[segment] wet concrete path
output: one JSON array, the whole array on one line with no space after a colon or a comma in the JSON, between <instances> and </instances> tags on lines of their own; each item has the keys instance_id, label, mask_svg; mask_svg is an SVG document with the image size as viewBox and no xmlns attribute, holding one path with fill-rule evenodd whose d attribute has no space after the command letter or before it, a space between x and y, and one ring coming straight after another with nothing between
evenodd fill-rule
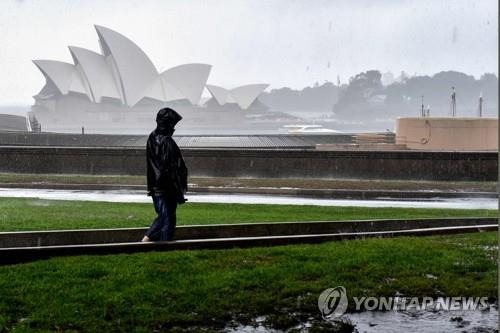
<instances>
[{"instance_id":1,"label":"wet concrete path","mask_svg":"<svg viewBox=\"0 0 500 333\"><path fill-rule=\"evenodd\" d=\"M187 197L189 202L206 203L224 203L257 204L300 205L331 206L381 207L422 208L480 209L498 209L498 198L437 198L414 199L410 198L398 199L379 197L375 199L364 200L327 199L290 196L238 194L188 193ZM151 199L145 195L145 191L141 190L68 190L0 188L0 197L10 197L25 198L29 197L52 200L97 201L112 202L123 202L150 203Z\"/></svg>"}]
</instances>

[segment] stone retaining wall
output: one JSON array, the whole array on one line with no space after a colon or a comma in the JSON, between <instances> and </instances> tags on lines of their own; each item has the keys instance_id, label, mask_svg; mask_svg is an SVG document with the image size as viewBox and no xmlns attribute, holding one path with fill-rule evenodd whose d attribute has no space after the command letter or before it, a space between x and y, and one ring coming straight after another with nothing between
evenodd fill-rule
<instances>
[{"instance_id":1,"label":"stone retaining wall","mask_svg":"<svg viewBox=\"0 0 500 333\"><path fill-rule=\"evenodd\" d=\"M254 150L232 149L184 149L183 153L191 176L224 177L287 178L334 178L448 180L461 181L467 180L494 181L498 180L498 154L494 152L390 151L320 151L292 150ZM72 147L22 147L2 146L0 150L0 172L31 173L140 175L145 175L145 150L138 148L94 148Z\"/></svg>"}]
</instances>

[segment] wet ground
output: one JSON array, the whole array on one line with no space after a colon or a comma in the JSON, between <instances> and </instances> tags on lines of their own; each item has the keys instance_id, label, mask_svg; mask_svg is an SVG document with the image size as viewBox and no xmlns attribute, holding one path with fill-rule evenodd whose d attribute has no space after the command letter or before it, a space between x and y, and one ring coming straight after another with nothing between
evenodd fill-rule
<instances>
[{"instance_id":1,"label":"wet ground","mask_svg":"<svg viewBox=\"0 0 500 333\"><path fill-rule=\"evenodd\" d=\"M253 325L231 325L225 328L224 332L231 333L247 333L260 332L264 333L299 332L308 332L312 330L321 328L324 331L338 332L377 333L381 332L388 333L414 332L425 333L445 332L454 333L489 333L498 332L498 314L496 306L485 310L463 311L415 311L411 312L403 311L389 311L385 312L375 311L368 311L357 313L346 314L341 319L348 325L343 325L342 329L337 328L332 324L321 319L311 317L305 322L288 329L276 329L266 326L267 316L262 316L255 319Z\"/></svg>"},{"instance_id":2,"label":"wet ground","mask_svg":"<svg viewBox=\"0 0 500 333\"><path fill-rule=\"evenodd\" d=\"M411 332L448 332L452 333L465 332L497 332L498 324L498 313L496 308L491 308L484 311L479 310L471 311L440 311L436 312L428 311L410 312L400 311L378 312L365 312L346 315L355 326L359 333L385 332L388 333Z\"/></svg>"},{"instance_id":3,"label":"wet ground","mask_svg":"<svg viewBox=\"0 0 500 333\"><path fill-rule=\"evenodd\" d=\"M267 195L225 194L187 194L188 202L213 203L226 203L259 204L335 206L382 207L423 208L441 208L464 209L498 209L498 199L478 198L456 198L408 199L403 200L399 199L395 200L388 198L379 198L372 200L350 200L322 199ZM145 202L149 203L151 199L145 195L145 191L123 190L90 191L76 190L23 189L22 189L0 188L0 197L31 197L50 200L100 201L111 202L135 202L140 203Z\"/></svg>"}]
</instances>

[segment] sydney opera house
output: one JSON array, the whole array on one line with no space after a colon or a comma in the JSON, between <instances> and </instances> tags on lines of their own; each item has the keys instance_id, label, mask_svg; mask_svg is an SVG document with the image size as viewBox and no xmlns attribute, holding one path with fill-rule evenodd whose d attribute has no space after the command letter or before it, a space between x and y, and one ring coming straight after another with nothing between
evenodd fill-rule
<instances>
[{"instance_id":1,"label":"sydney opera house","mask_svg":"<svg viewBox=\"0 0 500 333\"><path fill-rule=\"evenodd\" d=\"M241 86L230 90L213 85L206 85L212 65L196 63L179 65L159 73L150 59L134 42L117 32L103 26L95 26L99 40L100 53L74 46L68 46L74 63L69 63L52 60L33 60L34 63L46 79L45 85L38 94L34 96L35 102L29 116L41 125L43 131L73 132L80 131L83 126L88 133L120 132L125 133L146 133L154 127L155 112L161 107L168 106L173 107L183 115L184 119L179 126L179 131L196 133L214 130L230 130L248 126L249 114L254 110L262 111L266 107L256 99L262 91L267 88L268 84L254 84ZM212 97L206 104L199 105L205 86Z\"/></svg>"}]
</instances>

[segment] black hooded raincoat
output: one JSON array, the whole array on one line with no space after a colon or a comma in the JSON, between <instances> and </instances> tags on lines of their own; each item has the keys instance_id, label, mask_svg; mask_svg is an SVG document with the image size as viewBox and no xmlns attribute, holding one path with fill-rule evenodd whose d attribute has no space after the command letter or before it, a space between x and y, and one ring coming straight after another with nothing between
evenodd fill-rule
<instances>
[{"instance_id":1,"label":"black hooded raincoat","mask_svg":"<svg viewBox=\"0 0 500 333\"><path fill-rule=\"evenodd\" d=\"M183 118L177 112L169 108L164 108L158 112L156 121L158 126L149 136L146 149L147 161L147 183L148 195L163 196L180 204L184 203L186 200L184 196L187 191L187 179L188 171L182 156L180 149L172 137L175 125Z\"/></svg>"}]
</instances>

